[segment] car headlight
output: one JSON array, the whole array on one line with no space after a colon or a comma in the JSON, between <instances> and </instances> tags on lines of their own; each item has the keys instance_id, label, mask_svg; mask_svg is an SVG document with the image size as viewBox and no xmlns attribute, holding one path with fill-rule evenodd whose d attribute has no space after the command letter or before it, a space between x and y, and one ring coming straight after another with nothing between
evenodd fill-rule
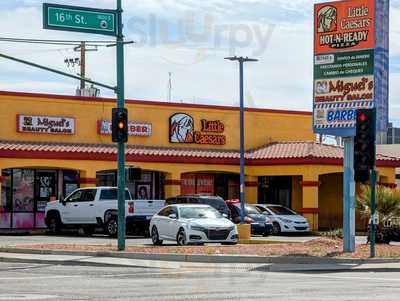
<instances>
[{"instance_id":1,"label":"car headlight","mask_svg":"<svg viewBox=\"0 0 400 301\"><path fill-rule=\"evenodd\" d=\"M286 223L291 223L294 222L290 220L285 218L278 217L280 220Z\"/></svg>"},{"instance_id":2,"label":"car headlight","mask_svg":"<svg viewBox=\"0 0 400 301\"><path fill-rule=\"evenodd\" d=\"M192 230L204 232L206 229L204 227L197 225L191 225L190 228Z\"/></svg>"}]
</instances>

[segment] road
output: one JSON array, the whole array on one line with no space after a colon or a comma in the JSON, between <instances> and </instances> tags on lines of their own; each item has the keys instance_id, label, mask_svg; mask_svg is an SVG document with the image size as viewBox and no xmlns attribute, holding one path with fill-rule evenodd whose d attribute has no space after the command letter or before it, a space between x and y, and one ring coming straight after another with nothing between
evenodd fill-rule
<instances>
[{"instance_id":1,"label":"road","mask_svg":"<svg viewBox=\"0 0 400 301\"><path fill-rule=\"evenodd\" d=\"M384 272L374 273L370 272L290 273L276 273L263 271L262 266L257 268L253 266L214 270L202 269L170 269L166 270L134 268L63 266L15 263L0 263L0 300L138 300L160 301L201 300L277 300L281 301L285 300L332 300L336 301L343 300L398 300L400 293L400 272Z\"/></svg>"}]
</instances>

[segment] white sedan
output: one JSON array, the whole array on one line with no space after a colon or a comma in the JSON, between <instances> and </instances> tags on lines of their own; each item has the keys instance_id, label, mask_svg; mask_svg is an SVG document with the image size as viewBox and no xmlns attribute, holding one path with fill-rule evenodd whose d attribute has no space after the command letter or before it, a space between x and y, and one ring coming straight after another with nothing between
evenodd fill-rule
<instances>
[{"instance_id":1,"label":"white sedan","mask_svg":"<svg viewBox=\"0 0 400 301\"><path fill-rule=\"evenodd\" d=\"M261 211L265 214L269 216L272 221L273 225L273 234L278 234L282 232L309 232L310 230L308 221L302 216L290 209L281 205L269 204L256 204L255 206Z\"/></svg>"},{"instance_id":2,"label":"white sedan","mask_svg":"<svg viewBox=\"0 0 400 301\"><path fill-rule=\"evenodd\" d=\"M169 240L176 241L178 245L213 243L232 244L236 244L238 239L238 234L236 225L222 215L215 209L208 205L175 204L165 207L152 217L149 228L154 245L161 245L164 240Z\"/></svg>"}]
</instances>

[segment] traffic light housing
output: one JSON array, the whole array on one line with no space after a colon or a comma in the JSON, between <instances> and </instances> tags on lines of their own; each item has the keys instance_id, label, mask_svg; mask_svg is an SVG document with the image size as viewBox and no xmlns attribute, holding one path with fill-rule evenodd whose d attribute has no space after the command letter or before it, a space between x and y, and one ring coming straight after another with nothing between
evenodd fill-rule
<instances>
[{"instance_id":1,"label":"traffic light housing","mask_svg":"<svg viewBox=\"0 0 400 301\"><path fill-rule=\"evenodd\" d=\"M370 175L370 171L375 167L376 145L376 109L358 109L356 116L356 135L354 138L354 162L355 182L368 182Z\"/></svg>"},{"instance_id":2,"label":"traffic light housing","mask_svg":"<svg viewBox=\"0 0 400 301\"><path fill-rule=\"evenodd\" d=\"M115 142L124 143L128 141L128 112L126 108L113 108L112 111L112 141Z\"/></svg>"}]
</instances>

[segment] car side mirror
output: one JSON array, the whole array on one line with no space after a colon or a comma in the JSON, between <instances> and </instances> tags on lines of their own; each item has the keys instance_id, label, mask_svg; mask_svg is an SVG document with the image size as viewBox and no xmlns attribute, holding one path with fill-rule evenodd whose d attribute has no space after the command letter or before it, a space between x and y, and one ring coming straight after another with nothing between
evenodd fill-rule
<instances>
[{"instance_id":1,"label":"car side mirror","mask_svg":"<svg viewBox=\"0 0 400 301\"><path fill-rule=\"evenodd\" d=\"M175 214L170 214L168 217L171 219L177 219L177 215Z\"/></svg>"},{"instance_id":2,"label":"car side mirror","mask_svg":"<svg viewBox=\"0 0 400 301\"><path fill-rule=\"evenodd\" d=\"M66 202L64 198L63 197L60 199L60 203L65 206L66 204Z\"/></svg>"}]
</instances>

